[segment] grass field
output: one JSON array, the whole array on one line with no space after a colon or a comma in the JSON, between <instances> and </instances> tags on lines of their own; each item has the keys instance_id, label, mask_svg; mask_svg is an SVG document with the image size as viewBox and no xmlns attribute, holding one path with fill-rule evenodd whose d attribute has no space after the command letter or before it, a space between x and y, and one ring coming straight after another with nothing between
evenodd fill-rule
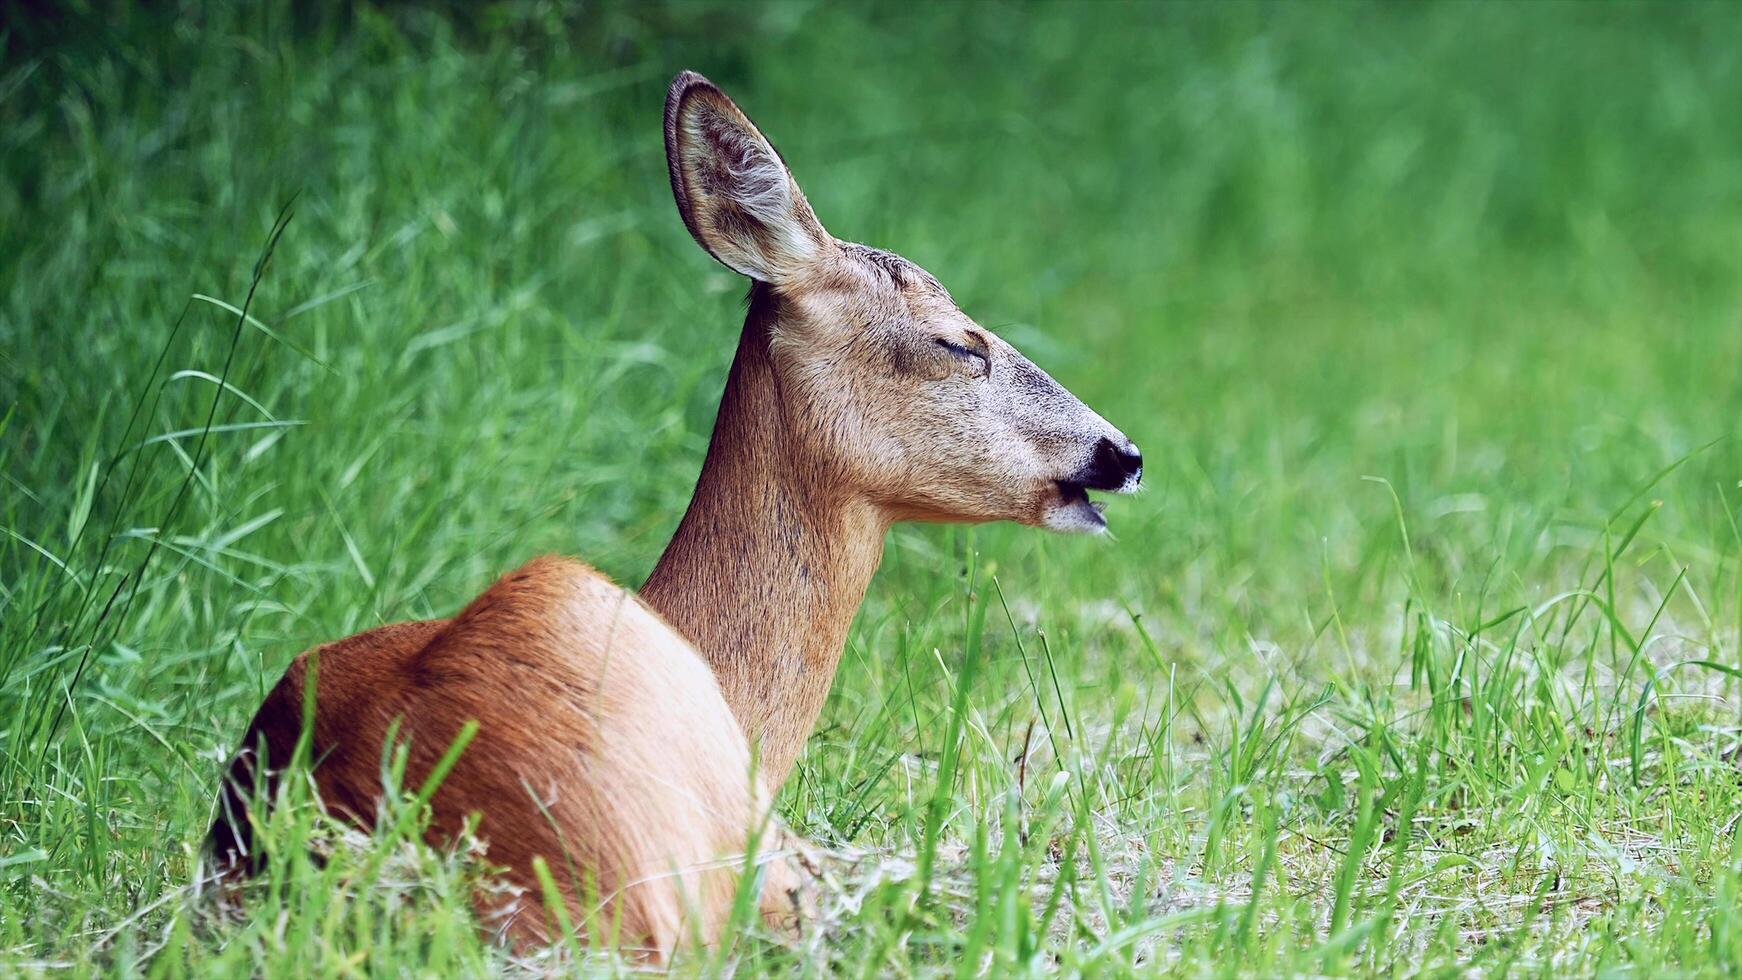
<instances>
[{"instance_id":1,"label":"grass field","mask_svg":"<svg viewBox=\"0 0 1742 980\"><path fill-rule=\"evenodd\" d=\"M313 7L7 10L0 52L0 972L443 974L517 968L474 930L466 898L481 860L414 846L417 813L351 848L296 794L268 828L278 856L240 914L221 916L188 889L221 764L264 692L301 648L382 622L449 614L500 573L541 552L575 553L630 586L650 570L692 489L741 317L742 283L694 248L670 202L658 121L666 81L691 66L723 85L774 137L831 232L902 252L1145 448L1147 493L1111 502L1111 539L1065 538L1011 526L897 528L852 633L833 694L779 811L834 853L824 915L796 950L756 934L682 969L881 974L1722 974L1742 971L1742 346L1742 6L1667 3L700 6Z\"/></svg>"}]
</instances>

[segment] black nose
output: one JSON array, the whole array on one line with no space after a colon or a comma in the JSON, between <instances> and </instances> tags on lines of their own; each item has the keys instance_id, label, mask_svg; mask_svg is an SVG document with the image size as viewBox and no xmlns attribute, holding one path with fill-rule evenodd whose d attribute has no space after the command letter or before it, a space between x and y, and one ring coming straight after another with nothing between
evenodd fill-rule
<instances>
[{"instance_id":1,"label":"black nose","mask_svg":"<svg viewBox=\"0 0 1742 980\"><path fill-rule=\"evenodd\" d=\"M1137 447L1126 439L1118 442L1104 436L1098 442L1090 460L1077 479L1072 481L1091 489L1110 491L1134 488L1141 480L1142 456Z\"/></svg>"}]
</instances>

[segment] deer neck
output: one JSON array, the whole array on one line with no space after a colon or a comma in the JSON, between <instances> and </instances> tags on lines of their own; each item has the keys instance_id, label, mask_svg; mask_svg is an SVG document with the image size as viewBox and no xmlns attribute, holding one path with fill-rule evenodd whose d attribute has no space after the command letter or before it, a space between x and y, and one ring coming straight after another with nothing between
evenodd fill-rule
<instances>
[{"instance_id":1,"label":"deer neck","mask_svg":"<svg viewBox=\"0 0 1742 980\"><path fill-rule=\"evenodd\" d=\"M798 455L769 350L770 326L778 311L766 289L757 285L693 498L669 545L640 592L644 600L690 640L712 668L724 696L759 755L759 773L771 794L783 783L815 723L836 672L848 629L879 562L887 521L872 503L833 492L827 474Z\"/></svg>"}]
</instances>

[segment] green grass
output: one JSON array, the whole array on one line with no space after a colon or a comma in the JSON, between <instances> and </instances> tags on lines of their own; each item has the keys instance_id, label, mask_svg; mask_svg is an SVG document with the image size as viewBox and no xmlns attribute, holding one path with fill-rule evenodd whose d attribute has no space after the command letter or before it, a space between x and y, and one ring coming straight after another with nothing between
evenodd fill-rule
<instances>
[{"instance_id":1,"label":"green grass","mask_svg":"<svg viewBox=\"0 0 1742 980\"><path fill-rule=\"evenodd\" d=\"M363 847L349 846L295 785L269 828L275 867L228 918L187 890L221 764L261 696L299 649L385 621L448 614L505 570L540 552L576 553L630 586L649 571L691 491L741 316L741 285L691 244L669 200L657 118L666 80L682 66L709 73L770 132L834 233L903 252L1145 448L1149 492L1112 502L1112 540L1050 537L1021 527L898 528L853 631L829 705L779 809L835 854L823 919L796 951L754 934L693 968L891 974L1732 974L1742 967L1742 656L1742 10L1730 4L1326 4L623 6L334 11L69 9L57 21L10 11L0 46L0 972L438 974L511 968L470 926L477 853L415 847L415 809Z\"/></svg>"}]
</instances>

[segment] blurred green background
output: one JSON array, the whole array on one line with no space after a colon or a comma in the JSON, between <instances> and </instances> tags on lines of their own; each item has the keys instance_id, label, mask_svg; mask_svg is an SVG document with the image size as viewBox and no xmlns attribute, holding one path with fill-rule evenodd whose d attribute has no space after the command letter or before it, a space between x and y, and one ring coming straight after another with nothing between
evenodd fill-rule
<instances>
[{"instance_id":1,"label":"blurred green background","mask_svg":"<svg viewBox=\"0 0 1742 980\"><path fill-rule=\"evenodd\" d=\"M1112 541L1054 538L1016 527L898 529L852 636L830 707L781 808L803 830L832 845L909 852L961 639L965 568L994 573L1012 612L980 683L988 745L967 766L995 786L1037 710L1016 645L1044 634L1090 755L1105 749L1100 816L1184 876L1247 881L1264 849L1263 813L1309 837L1350 838L1367 812L1355 798L1292 808L1329 787L1335 731L1391 730L1378 780L1408 777L1415 749L1436 753L1426 797L1442 816L1484 800L1493 848L1626 825L1676 854L1591 913L1613 923L1681 913L1633 962L1718 970L1740 939L1718 927L1737 791L1715 789L1737 737L1734 679L1702 671L1681 700L1688 755L1646 759L1672 798L1620 791L1633 708L1654 668L1685 658L1735 665L1742 606L1742 15L1729 3L858 3L326 4L5 6L0 49L0 943L16 961L115 965L148 948L107 931L186 882L221 757L288 658L308 645L385 621L449 614L501 572L540 552L577 553L629 586L649 571L691 492L741 318L742 283L694 247L671 205L658 118L666 82L682 67L707 73L770 134L833 234L902 252L941 278L969 314L1009 339L1145 448L1149 493L1111 503ZM1188 935L1180 961L1336 971L1291 957L1324 925L1284 902L1252 936ZM1366 969L1482 959L1472 930L1542 930L1507 904L1492 923L1435 918L1394 948L1362 946ZM1209 816L1239 774L1240 719L1327 697L1252 780L1236 833ZM1486 692L1523 727L1483 733L1428 709L1480 694L1423 687L1467 660L1516 679ZM1585 587L1606 605L1491 650L1469 639L1491 618ZM1548 929L1539 963L1605 933L1573 917ZM1305 859L1287 892L1310 904L1337 870ZM970 841L982 791L944 781L963 805L946 837ZM1453 852L1498 869L1475 842L1418 841L1426 868ZM276 215L294 213L236 327ZM1567 876L1603 880L1619 859L1595 852ZM1558 799L1541 782L1561 757L1579 759ZM911 713L886 708L896 681L922 688ZM242 942L254 970L272 969L270 940ZM1137 924L1159 914L1138 895L1121 904ZM1027 947L992 944L994 963L1015 964ZM166 900L139 923L185 921Z\"/></svg>"}]
</instances>

